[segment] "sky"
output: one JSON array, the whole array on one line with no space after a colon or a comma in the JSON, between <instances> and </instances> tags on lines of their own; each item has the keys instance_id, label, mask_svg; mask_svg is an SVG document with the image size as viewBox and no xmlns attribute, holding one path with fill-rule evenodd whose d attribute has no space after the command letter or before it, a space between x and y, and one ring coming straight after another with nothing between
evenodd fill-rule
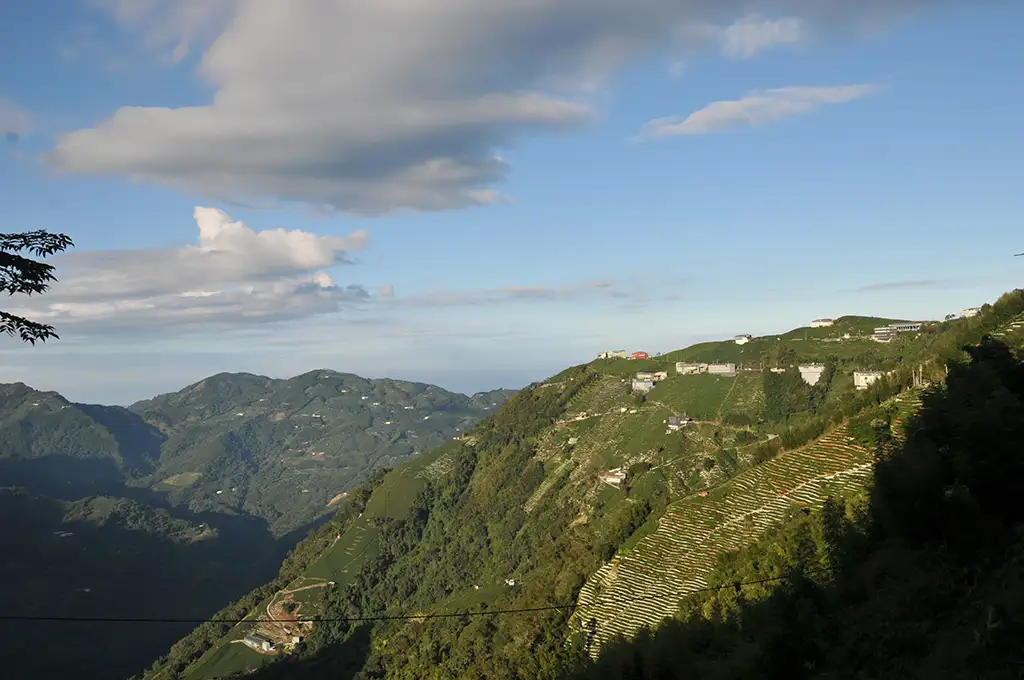
<instances>
[{"instance_id":1,"label":"sky","mask_svg":"<svg viewBox=\"0 0 1024 680\"><path fill-rule=\"evenodd\" d=\"M57 0L0 4L0 61L0 111L0 233L43 229L70 235L75 248L49 259L59 280L44 295L5 297L0 309L55 326L61 338L32 346L0 337L0 382L21 381L81 401L126 404L229 370L285 377L320 368L427 382L462 392L526 385L613 348L664 353L699 341L786 331L816 318L858 314L929 320L990 301L1019 285L1024 141L1021 131L1024 3L998 0L449 0Z\"/></svg>"}]
</instances>

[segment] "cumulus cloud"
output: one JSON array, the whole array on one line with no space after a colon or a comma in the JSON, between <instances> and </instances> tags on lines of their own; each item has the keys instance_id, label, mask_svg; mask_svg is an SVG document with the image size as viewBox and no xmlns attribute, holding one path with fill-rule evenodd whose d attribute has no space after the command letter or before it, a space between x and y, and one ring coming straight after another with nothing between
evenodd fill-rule
<instances>
[{"instance_id":1,"label":"cumulus cloud","mask_svg":"<svg viewBox=\"0 0 1024 680\"><path fill-rule=\"evenodd\" d=\"M869 84L835 86L792 86L753 92L738 100L726 100L714 102L686 117L674 116L655 119L645 124L637 135L641 139L658 139L680 135L702 134L740 127L756 126L794 116L812 112L826 105L848 102L864 97L877 91L879 86Z\"/></svg>"},{"instance_id":2,"label":"cumulus cloud","mask_svg":"<svg viewBox=\"0 0 1024 680\"><path fill-rule=\"evenodd\" d=\"M76 325L117 330L158 326L170 328L234 326L310 316L339 310L345 304L367 301L372 297L363 287L338 285L324 269L350 262L347 253L366 247L367 233L359 230L345 237L323 236L300 230L271 229L258 232L215 208L195 207L194 216L198 229L198 242L174 249L130 250L68 253L55 259L60 279L45 296L29 298L23 311L32 318L64 327Z\"/></svg>"},{"instance_id":3,"label":"cumulus cloud","mask_svg":"<svg viewBox=\"0 0 1024 680\"><path fill-rule=\"evenodd\" d=\"M605 81L631 60L707 41L707 33L687 27L727 26L722 36L729 51L745 55L796 35L794 23L731 24L755 6L764 16L799 17L799 32L844 30L864 17L886 17L909 8L935 6L934 0L720 0L438 0L434 2L367 2L363 0L96 0L146 41L172 50L172 57L208 43L197 72L215 92L209 104L177 108L124 107L96 126L62 135L48 159L56 170L87 174L119 174L219 199L244 201L259 196L366 214L377 214L402 209L435 210L487 204L504 199L496 187L509 170L497 153L526 134L572 129L594 115L589 101L566 94L578 91L567 84Z\"/></svg>"}]
</instances>

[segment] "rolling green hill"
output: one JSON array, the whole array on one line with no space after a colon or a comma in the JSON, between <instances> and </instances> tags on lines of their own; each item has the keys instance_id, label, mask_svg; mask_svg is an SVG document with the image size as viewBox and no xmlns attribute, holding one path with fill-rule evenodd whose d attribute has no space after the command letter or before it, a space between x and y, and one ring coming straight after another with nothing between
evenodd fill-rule
<instances>
[{"instance_id":1,"label":"rolling green hill","mask_svg":"<svg viewBox=\"0 0 1024 680\"><path fill-rule=\"evenodd\" d=\"M714 577L718 558L768 535L796 511L818 507L828 497L857 496L871 480L875 453L891 437L898 442L907 420L921 403L914 385L942 382L947 361L966 357L960 348L1008 325L1024 310L1024 292L1016 290L975 317L936 324L888 344L790 333L748 355L759 364L732 377L675 375L675 360L737 360L723 353L752 347L719 342L714 353L706 344L646 361L604 360L573 367L525 389L462 438L386 474L354 509L341 509L334 537L299 547L311 552L310 566L290 573L244 610L254 613L317 579L335 580L335 587L310 588L312 601L299 608L331 618L300 632L297 645L254 622L222 636L187 638L153 669L152 677L178 667L190 678L211 678L260 668L256 678L322 678L362 672L367 677L408 678L556 678L598 652L617 634L631 635L674 614L685 595ZM233 641L249 630L286 644L278 656L260 655ZM635 371L661 368L669 374L647 395L631 394L629 378ZM864 368L889 372L867 390L853 390L852 372ZM818 384L810 387L793 367L814 360L827 366ZM430 614L529 608L521 615L429 618ZM398 619L347 624L343 617L382 616ZM848 325L869 328L889 320L855 318ZM693 419L677 431L667 427L670 416ZM326 564L342 564L342 574L324 569Z\"/></svg>"}]
</instances>

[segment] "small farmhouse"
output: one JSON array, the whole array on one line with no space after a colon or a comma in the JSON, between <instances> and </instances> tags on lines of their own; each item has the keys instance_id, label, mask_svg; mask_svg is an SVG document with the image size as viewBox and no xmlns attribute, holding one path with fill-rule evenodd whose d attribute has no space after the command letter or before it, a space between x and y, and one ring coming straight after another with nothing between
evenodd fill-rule
<instances>
[{"instance_id":1,"label":"small farmhouse","mask_svg":"<svg viewBox=\"0 0 1024 680\"><path fill-rule=\"evenodd\" d=\"M742 345L746 344L752 340L752 335L747 334L736 335L733 339L736 345Z\"/></svg>"},{"instance_id":2,"label":"small farmhouse","mask_svg":"<svg viewBox=\"0 0 1024 680\"><path fill-rule=\"evenodd\" d=\"M864 390L884 375L881 371L873 371L856 371L853 373L854 385L857 390Z\"/></svg>"},{"instance_id":3,"label":"small farmhouse","mask_svg":"<svg viewBox=\"0 0 1024 680\"><path fill-rule=\"evenodd\" d=\"M640 379L642 378L634 378L632 382L632 391L640 393L646 393L652 390L654 386L654 381L648 378Z\"/></svg>"},{"instance_id":4,"label":"small farmhouse","mask_svg":"<svg viewBox=\"0 0 1024 680\"><path fill-rule=\"evenodd\" d=\"M981 312L981 308L977 307L970 308L966 308L961 311L960 315L965 318L969 318L977 316Z\"/></svg>"},{"instance_id":5,"label":"small farmhouse","mask_svg":"<svg viewBox=\"0 0 1024 680\"><path fill-rule=\"evenodd\" d=\"M610 351L605 351L598 354L598 359L603 359L626 358L628 355L625 350L612 350Z\"/></svg>"},{"instance_id":6,"label":"small farmhouse","mask_svg":"<svg viewBox=\"0 0 1024 680\"><path fill-rule=\"evenodd\" d=\"M810 327L813 328L829 327L834 325L834 320L829 318L823 318L821 319L815 319L810 323Z\"/></svg>"},{"instance_id":7,"label":"small farmhouse","mask_svg":"<svg viewBox=\"0 0 1024 680\"><path fill-rule=\"evenodd\" d=\"M668 429L671 431L677 431L693 422L691 418L685 417L670 416L667 421Z\"/></svg>"},{"instance_id":8,"label":"small farmhouse","mask_svg":"<svg viewBox=\"0 0 1024 680\"><path fill-rule=\"evenodd\" d=\"M655 381L663 380L667 379L667 372L663 371L640 371L635 374L635 377L642 380L647 379Z\"/></svg>"},{"instance_id":9,"label":"small farmhouse","mask_svg":"<svg viewBox=\"0 0 1024 680\"><path fill-rule=\"evenodd\" d=\"M735 363L722 363L718 364L708 364L707 373L715 375L726 376L735 376L737 372Z\"/></svg>"},{"instance_id":10,"label":"small farmhouse","mask_svg":"<svg viewBox=\"0 0 1024 680\"><path fill-rule=\"evenodd\" d=\"M708 369L708 364L704 363L695 363L677 362L675 365L676 372L683 375L691 375L695 374L706 373Z\"/></svg>"},{"instance_id":11,"label":"small farmhouse","mask_svg":"<svg viewBox=\"0 0 1024 680\"><path fill-rule=\"evenodd\" d=\"M644 351L636 351L631 354L629 358L636 360L649 359L649 354Z\"/></svg>"},{"instance_id":12,"label":"small farmhouse","mask_svg":"<svg viewBox=\"0 0 1024 680\"><path fill-rule=\"evenodd\" d=\"M624 480L626 475L620 468L615 468L599 475L598 477L600 481L615 487L619 487Z\"/></svg>"}]
</instances>

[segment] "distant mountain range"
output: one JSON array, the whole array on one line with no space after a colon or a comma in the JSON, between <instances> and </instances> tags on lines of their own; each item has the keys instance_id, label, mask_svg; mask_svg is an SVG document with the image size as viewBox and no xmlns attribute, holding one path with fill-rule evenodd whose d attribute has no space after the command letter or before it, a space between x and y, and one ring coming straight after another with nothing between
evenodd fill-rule
<instances>
[{"instance_id":1,"label":"distant mountain range","mask_svg":"<svg viewBox=\"0 0 1024 680\"><path fill-rule=\"evenodd\" d=\"M0 529L0 580L18 586L0 591L0 610L6 613L51 616L152 616L202 618L273 576L285 554L375 468L394 465L453 439L508 400L514 390L498 390L467 396L425 384L386 379L371 380L324 369L285 379L222 372L180 390L124 407L74 403L55 392L41 392L21 383L0 385L0 516L7 520ZM5 677L61 677L122 677L138 670L189 629L190 625L134 626L40 623L0 625L0 653L5 657ZM119 635L129 642L113 660L102 640Z\"/></svg>"}]
</instances>

